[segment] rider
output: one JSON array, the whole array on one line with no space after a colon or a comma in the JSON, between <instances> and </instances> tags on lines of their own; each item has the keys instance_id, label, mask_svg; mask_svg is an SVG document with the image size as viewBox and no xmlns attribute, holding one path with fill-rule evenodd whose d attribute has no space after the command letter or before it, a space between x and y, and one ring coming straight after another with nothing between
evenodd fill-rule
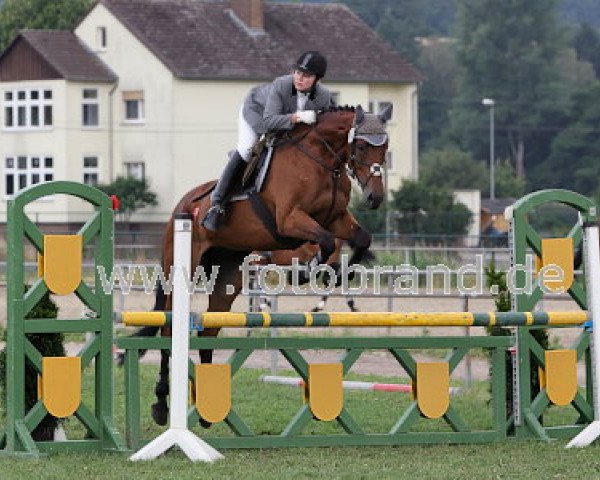
<instances>
[{"instance_id":1,"label":"rider","mask_svg":"<svg viewBox=\"0 0 600 480\"><path fill-rule=\"evenodd\" d=\"M314 124L316 120L316 111L324 109L332 105L332 96L330 91L318 82L326 74L327 62L324 56L318 51L307 51L302 54L294 65L292 73L275 79L271 84L260 85L252 89L247 96L240 110L238 121L238 142L237 147L226 166L212 194L212 204L202 222L203 227L212 231L217 230L225 212L224 207L234 188L241 179L251 155L252 148L258 137L267 132L279 130L291 130L296 123Z\"/></svg>"}]
</instances>

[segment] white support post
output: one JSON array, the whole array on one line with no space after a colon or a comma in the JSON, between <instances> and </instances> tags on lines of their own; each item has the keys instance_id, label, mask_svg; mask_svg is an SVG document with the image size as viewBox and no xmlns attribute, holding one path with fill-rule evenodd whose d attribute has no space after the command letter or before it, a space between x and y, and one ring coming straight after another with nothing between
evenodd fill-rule
<instances>
[{"instance_id":1,"label":"white support post","mask_svg":"<svg viewBox=\"0 0 600 480\"><path fill-rule=\"evenodd\" d=\"M212 462L223 457L219 452L188 430L187 425L188 362L189 358L189 330L190 296L193 292L188 291L189 279L191 272L191 249L192 221L189 215L177 215L174 221L174 247L172 309L172 339L170 393L171 399L170 406L169 429L163 433L129 458L133 461L154 459L174 446L178 446L187 456L192 461Z\"/></svg>"},{"instance_id":2,"label":"white support post","mask_svg":"<svg viewBox=\"0 0 600 480\"><path fill-rule=\"evenodd\" d=\"M586 282L588 311L592 320L592 357L594 421L568 443L566 447L584 447L589 445L600 436L600 321L600 260L599 229L597 223L589 223L584 225L585 238Z\"/></svg>"}]
</instances>

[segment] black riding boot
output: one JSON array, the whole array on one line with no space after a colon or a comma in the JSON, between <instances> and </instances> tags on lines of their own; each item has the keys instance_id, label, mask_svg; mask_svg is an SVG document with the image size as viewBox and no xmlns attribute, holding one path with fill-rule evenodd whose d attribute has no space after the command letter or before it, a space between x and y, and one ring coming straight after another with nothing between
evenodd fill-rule
<instances>
[{"instance_id":1,"label":"black riding boot","mask_svg":"<svg viewBox=\"0 0 600 480\"><path fill-rule=\"evenodd\" d=\"M217 183L214 191L212 195L212 205L208 211L202 222L202 226L208 230L216 231L225 213L224 205L228 200L236 185L241 179L247 164L241 156L236 150L230 159Z\"/></svg>"}]
</instances>

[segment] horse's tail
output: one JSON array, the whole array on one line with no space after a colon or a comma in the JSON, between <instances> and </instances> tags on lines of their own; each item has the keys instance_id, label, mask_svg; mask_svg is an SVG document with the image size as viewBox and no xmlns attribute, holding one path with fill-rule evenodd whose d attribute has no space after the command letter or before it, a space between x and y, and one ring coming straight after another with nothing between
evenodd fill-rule
<instances>
[{"instance_id":1,"label":"horse's tail","mask_svg":"<svg viewBox=\"0 0 600 480\"><path fill-rule=\"evenodd\" d=\"M139 329L129 337L153 337L157 335L160 330L160 327L154 326L144 326ZM117 364L119 367L123 366L125 359L125 355L122 353L118 353L116 359ZM146 354L147 350L142 348L139 352L139 357L140 359Z\"/></svg>"},{"instance_id":2,"label":"horse's tail","mask_svg":"<svg viewBox=\"0 0 600 480\"><path fill-rule=\"evenodd\" d=\"M156 283L155 288L155 303L152 311L165 311L166 307L166 295L162 283L159 278Z\"/></svg>"},{"instance_id":3,"label":"horse's tail","mask_svg":"<svg viewBox=\"0 0 600 480\"><path fill-rule=\"evenodd\" d=\"M152 311L164 311L166 307L166 296L160 279L158 279L155 288L155 303ZM155 326L143 326L131 335L131 337L155 337L159 332L161 327ZM124 364L124 354L119 353L116 360L119 367ZM143 349L139 351L139 358L143 357L148 350Z\"/></svg>"}]
</instances>

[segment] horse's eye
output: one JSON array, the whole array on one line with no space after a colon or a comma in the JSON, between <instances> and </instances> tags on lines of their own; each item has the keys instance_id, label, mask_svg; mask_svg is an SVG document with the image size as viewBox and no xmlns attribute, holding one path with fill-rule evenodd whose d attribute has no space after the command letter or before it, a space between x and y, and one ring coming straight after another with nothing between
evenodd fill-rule
<instances>
[{"instance_id":1,"label":"horse's eye","mask_svg":"<svg viewBox=\"0 0 600 480\"><path fill-rule=\"evenodd\" d=\"M361 143L357 145L357 149L362 152L366 150L367 146L363 143Z\"/></svg>"}]
</instances>

